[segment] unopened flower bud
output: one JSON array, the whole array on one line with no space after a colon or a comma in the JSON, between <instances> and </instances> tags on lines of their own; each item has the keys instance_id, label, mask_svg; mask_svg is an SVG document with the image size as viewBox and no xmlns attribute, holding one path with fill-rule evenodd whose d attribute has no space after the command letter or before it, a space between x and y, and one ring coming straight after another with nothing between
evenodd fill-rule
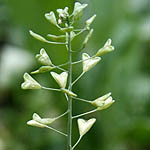
<instances>
[{"instance_id":1,"label":"unopened flower bud","mask_svg":"<svg viewBox=\"0 0 150 150\"><path fill-rule=\"evenodd\" d=\"M46 19L51 23L56 26L58 26L57 23L55 15L53 11L49 12L51 13L46 13L45 16Z\"/></svg>"},{"instance_id":2,"label":"unopened flower bud","mask_svg":"<svg viewBox=\"0 0 150 150\"><path fill-rule=\"evenodd\" d=\"M35 56L38 61L39 62L44 65L48 65L46 66L52 65L52 63L49 57L44 48L43 47L40 51L40 54L38 54Z\"/></svg>"},{"instance_id":3,"label":"unopened flower bud","mask_svg":"<svg viewBox=\"0 0 150 150\"><path fill-rule=\"evenodd\" d=\"M83 66L83 72L86 72L93 68L101 59L100 57L96 57L92 58L86 53L84 53L82 54Z\"/></svg>"},{"instance_id":4,"label":"unopened flower bud","mask_svg":"<svg viewBox=\"0 0 150 150\"><path fill-rule=\"evenodd\" d=\"M96 14L95 14L85 22L86 26L88 27L92 24L96 17Z\"/></svg>"},{"instance_id":5,"label":"unopened flower bud","mask_svg":"<svg viewBox=\"0 0 150 150\"><path fill-rule=\"evenodd\" d=\"M73 14L73 18L76 20L81 18L83 11L88 5L89 4L82 4L78 2L75 2Z\"/></svg>"},{"instance_id":6,"label":"unopened flower bud","mask_svg":"<svg viewBox=\"0 0 150 150\"><path fill-rule=\"evenodd\" d=\"M36 81L27 73L25 73L23 77L24 79L24 83L21 84L21 88L24 89L41 89L41 85Z\"/></svg>"},{"instance_id":7,"label":"unopened flower bud","mask_svg":"<svg viewBox=\"0 0 150 150\"><path fill-rule=\"evenodd\" d=\"M99 50L98 51L96 54L96 56L100 56L106 53L108 53L114 51L114 46L111 45L112 40L110 39L108 39L103 47Z\"/></svg>"},{"instance_id":8,"label":"unopened flower bud","mask_svg":"<svg viewBox=\"0 0 150 150\"><path fill-rule=\"evenodd\" d=\"M35 74L48 72L54 69L56 67L48 66L43 66L41 67L37 70L36 71L32 71L31 74Z\"/></svg>"},{"instance_id":9,"label":"unopened flower bud","mask_svg":"<svg viewBox=\"0 0 150 150\"><path fill-rule=\"evenodd\" d=\"M54 73L56 72L51 72L51 74L52 76L61 88L65 88L66 87L68 74L67 72L63 72L60 74Z\"/></svg>"},{"instance_id":10,"label":"unopened flower bud","mask_svg":"<svg viewBox=\"0 0 150 150\"><path fill-rule=\"evenodd\" d=\"M45 38L38 34L33 32L33 31L30 30L29 32L31 36L38 40L42 42L47 42L47 40Z\"/></svg>"},{"instance_id":11,"label":"unopened flower bud","mask_svg":"<svg viewBox=\"0 0 150 150\"><path fill-rule=\"evenodd\" d=\"M77 95L71 91L67 89L61 88L62 92L63 92L70 96L77 97Z\"/></svg>"},{"instance_id":12,"label":"unopened flower bud","mask_svg":"<svg viewBox=\"0 0 150 150\"><path fill-rule=\"evenodd\" d=\"M79 119L77 120L78 124L79 132L81 137L87 133L89 131L96 121L96 120L97 119L93 118L88 120L87 121L83 119Z\"/></svg>"}]
</instances>

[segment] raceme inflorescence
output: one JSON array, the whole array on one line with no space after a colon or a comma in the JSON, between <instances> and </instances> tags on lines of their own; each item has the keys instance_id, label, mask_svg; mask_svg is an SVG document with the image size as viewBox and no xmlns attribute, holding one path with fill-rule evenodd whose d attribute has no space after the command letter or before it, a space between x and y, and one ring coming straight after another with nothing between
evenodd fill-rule
<instances>
[{"instance_id":1,"label":"raceme inflorescence","mask_svg":"<svg viewBox=\"0 0 150 150\"><path fill-rule=\"evenodd\" d=\"M47 35L50 40L48 40L42 36L30 30L29 32L32 37L42 42L52 44L63 45L66 47L68 54L68 61L64 64L56 65L52 62L45 49L43 47L40 51L40 53L35 56L37 60L42 66L36 70L31 72L31 74L37 74L41 73L50 72L51 77L57 82L59 88L45 87L40 84L33 78L32 78L30 74L26 73L23 75L24 81L20 87L25 90L28 89L34 89L38 90L43 89L45 90L62 92L67 100L68 106L67 111L59 116L52 118L42 118L36 113L34 113L31 120L27 122L28 125L43 128L47 128L56 132L66 137L67 139L67 150L73 150L78 144L82 138L92 127L96 121L96 119L92 118L88 120L81 118L80 117L99 111L103 110L111 106L115 101L112 97L110 92L94 100L88 100L78 97L78 94L72 91L73 85L86 73L98 64L101 60L101 56L114 50L114 48L111 44L111 39L107 40L103 47L98 50L97 53L92 56L86 53L82 53L82 59L73 63L72 58L73 52L71 44L74 38L75 38L84 32L88 32L85 38L82 43L81 47L79 51L81 52L86 46L88 42L91 37L94 30L90 27L92 23L95 19L97 15L94 15L85 21L85 26L81 29L75 29L74 24L76 22L81 18L84 9L89 5L76 2L72 14L68 14L68 6L63 9L57 9L58 18L53 11L45 14L45 18L59 30L63 34L59 35L55 35L49 34ZM72 100L82 101L91 105L93 105L94 109L90 111L77 115L72 115ZM66 133L60 131L50 126L54 121L55 121L68 114L68 124ZM79 130L79 138L75 144L72 144L72 120L77 118L77 122ZM72 71L73 73L72 65L79 64L80 62L82 65L82 72L76 79L72 80ZM57 69L63 72L59 74L56 73ZM68 65L68 71L62 67Z\"/></svg>"}]
</instances>

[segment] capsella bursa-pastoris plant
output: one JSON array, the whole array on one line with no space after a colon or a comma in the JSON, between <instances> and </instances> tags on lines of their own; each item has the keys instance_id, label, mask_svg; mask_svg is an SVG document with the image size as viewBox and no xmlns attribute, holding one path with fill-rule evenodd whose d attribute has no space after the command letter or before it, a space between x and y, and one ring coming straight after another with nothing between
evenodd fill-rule
<instances>
[{"instance_id":1,"label":"capsella bursa-pastoris plant","mask_svg":"<svg viewBox=\"0 0 150 150\"><path fill-rule=\"evenodd\" d=\"M89 71L98 64L101 60L101 56L114 50L114 48L111 44L111 39L107 40L103 47L98 50L97 53L92 56L86 53L82 53L82 59L73 63L72 59L72 55L77 53L73 52L71 44L74 38L75 38L84 32L88 32L86 36L81 45L80 52L85 48L88 42L92 35L93 31L90 26L95 19L97 15L94 15L85 21L85 25L83 29L75 29L73 24L81 18L83 11L87 6L87 4L81 4L77 1L74 6L74 9L71 15L68 12L68 6L63 9L57 9L58 18L56 19L55 13L53 11L45 14L45 18L52 24L57 27L62 34L60 35L55 35L49 34L47 35L50 40L48 40L42 36L32 31L29 31L30 35L34 38L42 42L53 44L63 45L66 47L68 54L68 61L64 64L58 65L56 66L51 60L44 48L41 49L39 54L35 55L37 60L41 65L40 68L30 73L33 74L37 74L41 73L50 72L51 77L57 82L59 88L45 87L40 84L35 80L26 72L23 77L25 82L21 84L22 89L35 89L39 90L41 89L48 90L54 92L60 92L64 93L64 95L67 101L68 105L67 111L59 116L52 118L44 118L40 117L37 113L34 113L31 120L27 122L28 125L37 127L42 128L47 128L56 132L66 137L67 139L67 150L73 150L79 143L82 138L92 127L96 121L95 117L85 121L82 117L91 113L97 112L105 109L111 106L115 102L111 96L111 93L108 93L94 100L88 100L78 97L78 94L73 92L73 86L83 75ZM91 105L96 108L92 110L87 112L83 112L82 114L74 115L72 113L72 100L82 101ZM67 130L65 133L49 126L55 121L68 114L68 123ZM72 123L73 119L77 119L77 121L79 132L79 138L76 143L72 143ZM82 65L82 71L80 75L76 79L72 79L72 66L79 63L83 64ZM59 74L55 72L53 72L61 69L62 73ZM68 66L68 70L66 70L62 67L66 65Z\"/></svg>"}]
</instances>

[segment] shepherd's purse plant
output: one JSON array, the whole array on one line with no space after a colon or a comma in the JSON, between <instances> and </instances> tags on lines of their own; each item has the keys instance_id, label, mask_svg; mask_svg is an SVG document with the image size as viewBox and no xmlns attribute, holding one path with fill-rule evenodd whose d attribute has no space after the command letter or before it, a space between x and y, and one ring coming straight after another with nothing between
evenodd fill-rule
<instances>
[{"instance_id":1,"label":"shepherd's purse plant","mask_svg":"<svg viewBox=\"0 0 150 150\"><path fill-rule=\"evenodd\" d=\"M43 47L40 51L40 53L35 56L37 60L41 65L41 67L30 74L37 74L41 73L50 72L51 77L57 82L59 88L45 87L40 84L28 73L24 73L24 81L20 87L25 90L28 89L34 89L38 90L42 89L47 90L54 92L60 92L64 93L68 106L67 111L59 116L52 118L43 118L36 113L33 114L32 119L27 122L28 125L41 128L47 128L56 132L64 136L67 140L67 150L74 150L80 141L83 137L92 127L96 121L96 118L91 118L88 120L84 120L82 117L89 114L104 110L112 105L115 101L112 97L110 92L94 100L88 100L78 97L78 94L73 92L73 87L76 82L85 74L98 64L101 60L101 56L114 50L114 48L111 44L111 39L107 40L103 47L98 50L97 53L92 56L86 53L82 53L82 59L73 63L72 59L72 55L75 54L72 48L72 40L81 34L86 31L88 32L85 38L82 43L81 47L79 51L82 51L86 46L88 42L92 35L93 31L90 26L95 19L97 15L94 15L85 21L85 26L81 29L75 29L74 24L76 22L81 18L84 9L89 5L76 2L74 6L74 9L71 15L68 12L68 6L63 9L57 9L58 19L53 11L45 14L45 18L52 24L57 27L60 32L61 30L62 35L54 35L50 34L46 35L52 40L48 40L42 36L30 30L29 32L32 37L42 42L53 44L62 45L66 46L66 49L68 53L68 60L65 64L57 65L57 66L52 62L45 49ZM84 112L82 114L74 115L72 112L72 100L76 100L84 102L95 107L92 111ZM50 126L54 121L55 121L68 114L68 124L66 133L63 132ZM76 143L72 143L72 123L73 119L77 119L78 126L79 130L79 138ZM72 79L72 71L73 73L72 65L79 64L80 62L82 65L82 72L76 79ZM57 70L57 69L63 71L59 74L52 70ZM66 70L62 67L66 65L68 66L68 70Z\"/></svg>"}]
</instances>

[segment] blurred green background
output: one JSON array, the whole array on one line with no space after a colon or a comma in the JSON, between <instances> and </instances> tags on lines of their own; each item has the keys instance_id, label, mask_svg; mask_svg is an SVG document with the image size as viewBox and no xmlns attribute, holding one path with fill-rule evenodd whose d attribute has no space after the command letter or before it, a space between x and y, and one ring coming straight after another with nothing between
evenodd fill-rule
<instances>
[{"instance_id":1,"label":"blurred green background","mask_svg":"<svg viewBox=\"0 0 150 150\"><path fill-rule=\"evenodd\" d=\"M98 14L92 26L95 31L87 47L84 51L92 56L102 46L108 38L112 38L115 51L102 57L102 61L93 69L86 74L74 87L73 91L83 98L92 100L106 93L111 91L116 103L108 109L98 113L89 115L83 118L88 119L92 117L96 117L97 121L93 128L83 139L80 144L76 149L83 150L150 150L150 0L84 0L80 3L88 3L89 5L85 11L84 15L79 23L80 28L84 26L84 21L94 14ZM72 0L0 0L0 150L65 150L66 140L64 137L46 129L35 128L26 125L26 122L31 119L33 113L36 112L44 117L53 117L62 113L66 110L67 104L63 95L59 93L53 92L30 90L24 91L20 89L20 85L23 81L22 77L25 72L29 72L38 68L38 64L34 58L35 54L39 53L40 48L44 47L47 51L52 61L56 64L60 64L67 61L67 53L64 46L44 44L30 37L28 31L31 29L42 35L46 35L48 33L59 34L56 28L52 25L48 23L43 14L47 12L68 6L72 12L74 1ZM49 87L58 87L48 72L45 74L36 75L33 77L43 85ZM93 107L78 101L74 101L73 106L73 111L75 115L92 109ZM52 125L65 132L67 118L65 117ZM78 135L77 123L74 120L73 129L73 142L77 141ZM75 78L81 73L81 65L75 65L73 77ZM82 37L77 39L72 43L75 51L81 42ZM79 60L81 57L81 53L74 53L73 60Z\"/></svg>"}]
</instances>

